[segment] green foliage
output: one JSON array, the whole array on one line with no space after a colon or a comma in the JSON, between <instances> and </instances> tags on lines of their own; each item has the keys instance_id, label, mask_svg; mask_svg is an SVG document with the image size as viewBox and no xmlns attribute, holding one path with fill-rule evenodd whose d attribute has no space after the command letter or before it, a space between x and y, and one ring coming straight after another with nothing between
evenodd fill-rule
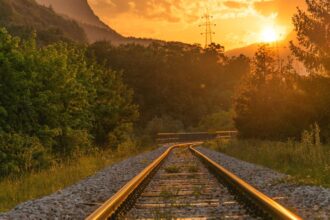
<instances>
[{"instance_id":1,"label":"green foliage","mask_svg":"<svg viewBox=\"0 0 330 220\"><path fill-rule=\"evenodd\" d=\"M180 168L178 166L172 165L173 166L168 166L164 168L165 172L170 173L179 173L180 172Z\"/></svg>"},{"instance_id":2,"label":"green foliage","mask_svg":"<svg viewBox=\"0 0 330 220\"><path fill-rule=\"evenodd\" d=\"M115 47L106 42L97 42L89 47L89 53L91 57L95 58L98 62L118 71L123 70L123 80L135 91L134 100L140 107L141 116L139 125L143 128L151 121L157 117L165 115L182 122L185 127L192 127L197 126L201 118L207 115L223 110L227 111L230 107L234 88L241 76L247 72L249 67L249 62L247 58L243 56L228 59L224 55L223 47L219 45L213 44L208 48L204 49L197 45L190 45L179 43L153 43L146 47L132 44Z\"/></svg>"},{"instance_id":3,"label":"green foliage","mask_svg":"<svg viewBox=\"0 0 330 220\"><path fill-rule=\"evenodd\" d=\"M132 91L123 84L120 74L107 69L88 60L86 56L86 49L82 46L71 45L64 43L57 43L38 49L34 40L22 41L9 35L6 30L0 28L0 132L6 135L15 134L10 138L4 138L2 144L6 147L7 140L11 150L6 149L6 158L14 158L1 163L6 175L10 173L21 172L36 169L41 165L32 165L25 169L21 168L21 165L13 165L13 161L17 160L15 153L17 149L9 144L17 139L17 148L21 148L23 154L30 148L32 157L39 154L44 149L60 159L72 157L89 150L95 141L104 148L114 147L123 141L128 140L132 131L132 122L138 117L136 105L132 105ZM29 157L20 157L20 163L29 163Z\"/></svg>"},{"instance_id":4,"label":"green foliage","mask_svg":"<svg viewBox=\"0 0 330 220\"><path fill-rule=\"evenodd\" d=\"M211 132L225 130L231 130L235 128L234 121L233 122L234 112L232 111L227 112L225 111L221 111L207 116L203 118L202 119L199 124L198 129L198 130L205 131L209 131Z\"/></svg>"},{"instance_id":5,"label":"green foliage","mask_svg":"<svg viewBox=\"0 0 330 220\"><path fill-rule=\"evenodd\" d=\"M128 134L131 134L133 130L133 126L132 121L135 121L139 116L137 105L132 105L133 91L124 84L122 82L122 76L118 73L114 74L113 71L105 70L101 70L101 72L95 83L95 88L98 88L96 93L97 97L93 105L93 111L95 119L95 123L93 129L93 134L97 143L100 145L107 145L104 147L116 147L118 144L131 138ZM106 115L109 117L104 117Z\"/></svg>"},{"instance_id":6,"label":"green foliage","mask_svg":"<svg viewBox=\"0 0 330 220\"><path fill-rule=\"evenodd\" d=\"M296 142L291 140L284 142L268 141L264 141L252 139L244 140L219 141L208 142L205 146L243 160L262 165L281 172L291 175L294 180L305 184L322 185L330 188L330 150L329 146L320 145L317 141L318 128L315 126L302 134L302 142Z\"/></svg>"},{"instance_id":7,"label":"green foliage","mask_svg":"<svg viewBox=\"0 0 330 220\"><path fill-rule=\"evenodd\" d=\"M151 136L155 136L157 133L172 132L178 132L183 131L184 127L181 121L173 119L172 117L168 116L164 116L160 117L156 117L147 123L146 130L145 128L145 133L151 135Z\"/></svg>"},{"instance_id":8,"label":"green foliage","mask_svg":"<svg viewBox=\"0 0 330 220\"><path fill-rule=\"evenodd\" d=\"M117 148L117 153L118 155L123 157L124 156L133 154L137 153L139 149L137 147L137 143L134 141L130 139L129 139L125 141L120 143Z\"/></svg>"},{"instance_id":9,"label":"green foliage","mask_svg":"<svg viewBox=\"0 0 330 220\"><path fill-rule=\"evenodd\" d=\"M153 148L144 148L142 149L134 148L134 151L118 152L110 149L105 151L94 148L93 152L88 155L82 155L77 158L71 159L60 164L54 162L50 168L37 172L27 173L14 178L8 177L0 180L0 212L8 211L20 203L42 197L58 191L75 183L80 180L91 176L110 165L123 160L133 155L151 150ZM140 161L144 163L149 163L149 161Z\"/></svg>"},{"instance_id":10,"label":"green foliage","mask_svg":"<svg viewBox=\"0 0 330 220\"><path fill-rule=\"evenodd\" d=\"M293 17L293 21L297 35L299 45L291 44L291 48L294 55L305 64L306 67L313 73L319 75L326 75L330 76L330 30L329 26L330 20L330 2L327 0L306 0L307 8L307 12L298 9L298 13Z\"/></svg>"},{"instance_id":11,"label":"green foliage","mask_svg":"<svg viewBox=\"0 0 330 220\"><path fill-rule=\"evenodd\" d=\"M28 172L34 170L39 170L43 168L47 168L51 163L51 159L48 152L43 145L42 145L37 137L30 137L25 135L15 134L8 134L2 133L0 136L0 178L10 174L13 175L21 173Z\"/></svg>"},{"instance_id":12,"label":"green foliage","mask_svg":"<svg viewBox=\"0 0 330 220\"><path fill-rule=\"evenodd\" d=\"M83 30L75 21L66 19L61 16L56 14L51 8L47 8L36 3L35 0L0 0L0 26L6 27L9 32L14 35L26 39L30 38L32 34L36 31L38 42L42 44L47 44L59 41L66 41L87 42L87 38Z\"/></svg>"},{"instance_id":13,"label":"green foliage","mask_svg":"<svg viewBox=\"0 0 330 220\"><path fill-rule=\"evenodd\" d=\"M252 64L252 68L250 74L245 77L238 90L235 100L235 109L236 115L234 120L237 128L243 137L254 137L266 139L283 138L299 136L303 128L311 123L296 119L297 114L303 114L304 110L300 108L298 101L301 95L299 90L296 89L296 79L298 76L293 70L289 62L284 68L280 68L269 46L265 45L260 48L256 54Z\"/></svg>"}]
</instances>

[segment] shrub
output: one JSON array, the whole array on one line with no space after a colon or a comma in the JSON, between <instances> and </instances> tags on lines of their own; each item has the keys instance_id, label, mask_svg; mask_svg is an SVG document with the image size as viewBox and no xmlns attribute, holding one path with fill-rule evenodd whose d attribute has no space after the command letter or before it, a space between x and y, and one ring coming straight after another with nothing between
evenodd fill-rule
<instances>
[{"instance_id":1,"label":"shrub","mask_svg":"<svg viewBox=\"0 0 330 220\"><path fill-rule=\"evenodd\" d=\"M7 134L2 135L1 152L1 176L38 169L44 166L46 150L58 161L75 157L82 153L89 152L93 142L98 146L115 146L131 138L132 124L138 117L137 106L132 104L132 91L122 81L120 73L105 68L86 58L86 48L82 45L76 45L60 42L40 48L36 46L35 37L26 42L13 37L4 29L0 29L0 132Z\"/></svg>"},{"instance_id":2,"label":"shrub","mask_svg":"<svg viewBox=\"0 0 330 220\"><path fill-rule=\"evenodd\" d=\"M165 116L157 117L153 118L152 120L148 122L145 131L145 133L151 135L151 136L155 136L157 133L164 132L175 132L182 131L184 127L183 123L180 121L172 118L172 117L164 115Z\"/></svg>"},{"instance_id":3,"label":"shrub","mask_svg":"<svg viewBox=\"0 0 330 220\"><path fill-rule=\"evenodd\" d=\"M0 178L10 174L20 174L26 172L37 170L48 167L51 163L51 158L47 151L44 147L40 142L38 138L34 137L30 137L25 135L17 134L2 133L0 136Z\"/></svg>"},{"instance_id":4,"label":"shrub","mask_svg":"<svg viewBox=\"0 0 330 220\"><path fill-rule=\"evenodd\" d=\"M205 117L201 120L199 124L198 129L204 131L212 131L229 130L234 128L235 127L234 123L233 118L234 113L232 111L228 112L224 111L219 111L219 112L209 115Z\"/></svg>"},{"instance_id":5,"label":"shrub","mask_svg":"<svg viewBox=\"0 0 330 220\"><path fill-rule=\"evenodd\" d=\"M300 142L289 140L285 142L256 140L252 139L241 140L219 141L221 140L207 142L204 146L238 158L247 161L265 166L291 175L300 182L303 182L309 184L321 184L325 186L330 186L330 174L329 170L330 166L330 148L321 144L319 136L320 130L317 124L310 127L310 129L303 132Z\"/></svg>"},{"instance_id":6,"label":"shrub","mask_svg":"<svg viewBox=\"0 0 330 220\"><path fill-rule=\"evenodd\" d=\"M138 150L136 142L130 139L129 139L124 142L120 143L117 148L117 154L120 156L124 156L131 155L137 152Z\"/></svg>"}]
</instances>

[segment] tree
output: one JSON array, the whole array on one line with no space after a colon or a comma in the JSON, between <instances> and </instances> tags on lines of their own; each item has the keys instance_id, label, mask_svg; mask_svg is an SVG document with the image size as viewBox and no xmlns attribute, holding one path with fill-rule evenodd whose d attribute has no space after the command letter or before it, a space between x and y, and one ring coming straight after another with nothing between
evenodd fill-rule
<instances>
[{"instance_id":1,"label":"tree","mask_svg":"<svg viewBox=\"0 0 330 220\"><path fill-rule=\"evenodd\" d=\"M312 73L326 75L330 76L330 0L306 0L307 6L307 12L303 11L298 8L298 13L293 17L293 21L297 35L297 36L300 45L296 45L291 42L291 49L294 55L305 64L305 65Z\"/></svg>"},{"instance_id":2,"label":"tree","mask_svg":"<svg viewBox=\"0 0 330 220\"><path fill-rule=\"evenodd\" d=\"M249 61L243 56L228 59L224 54L224 50L221 45L211 44L208 48L204 49L197 45L190 45L176 42L162 43L155 43L145 46L132 44L115 47L106 42L97 42L89 47L89 55L95 59L100 64L105 64L110 68L116 71L123 71L123 79L126 84L134 90L134 102L139 105L141 116L138 126L143 131L153 119L165 115L182 122L186 128L197 126L202 118L222 110L227 111L231 108L231 101L234 89L240 79L247 71L249 67Z\"/></svg>"},{"instance_id":3,"label":"tree","mask_svg":"<svg viewBox=\"0 0 330 220\"><path fill-rule=\"evenodd\" d=\"M132 91L123 82L120 73L107 69L87 58L86 53L86 46L76 45L61 42L38 48L34 37L27 41L22 41L18 38L13 37L4 29L0 29L0 171L7 175L11 173L20 173L42 168L48 165L51 156L59 160L73 157L78 154L85 153L95 143L103 147L114 147L129 138L132 132L132 124L138 117L137 106L132 104Z\"/></svg>"},{"instance_id":4,"label":"tree","mask_svg":"<svg viewBox=\"0 0 330 220\"><path fill-rule=\"evenodd\" d=\"M308 97L308 99L305 103L311 113L309 115L312 121L311 124L315 122L319 124L321 129L321 133L323 140L330 140L330 88L330 18L330 0L306 0L307 6L307 12L298 9L297 14L293 17L293 21L297 35L299 45L296 45L291 42L291 48L292 52L298 59L304 63L307 68L312 74L304 80L302 81L301 86L302 89Z\"/></svg>"},{"instance_id":5,"label":"tree","mask_svg":"<svg viewBox=\"0 0 330 220\"><path fill-rule=\"evenodd\" d=\"M289 61L285 66L280 68L271 49L266 46L262 46L257 52L252 63L251 73L245 77L238 90L235 100L235 109L236 115L234 119L237 128L242 136L250 138L277 139L285 139L289 137L298 137L305 127L309 127L310 117L304 117L311 114L306 114L306 104L303 99L305 96L297 86L299 76L294 71Z\"/></svg>"}]
</instances>

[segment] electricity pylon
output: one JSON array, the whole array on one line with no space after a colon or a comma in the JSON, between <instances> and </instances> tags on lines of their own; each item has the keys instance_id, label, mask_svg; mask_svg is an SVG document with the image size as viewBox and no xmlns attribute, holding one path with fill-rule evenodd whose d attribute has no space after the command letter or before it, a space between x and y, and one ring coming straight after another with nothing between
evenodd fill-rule
<instances>
[{"instance_id":1,"label":"electricity pylon","mask_svg":"<svg viewBox=\"0 0 330 220\"><path fill-rule=\"evenodd\" d=\"M204 20L203 24L199 25L199 27L201 27L205 28L205 31L200 35L204 35L205 39L205 48L206 48L211 44L213 43L213 35L215 35L215 32L212 31L212 27L216 26L216 24L213 24L212 19L214 17L209 14L209 10L207 8L206 12L202 18Z\"/></svg>"}]
</instances>

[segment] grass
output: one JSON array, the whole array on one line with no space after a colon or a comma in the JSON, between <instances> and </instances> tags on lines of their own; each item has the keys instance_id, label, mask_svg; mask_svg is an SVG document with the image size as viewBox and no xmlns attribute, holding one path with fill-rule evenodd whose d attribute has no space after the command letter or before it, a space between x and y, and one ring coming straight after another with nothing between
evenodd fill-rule
<instances>
[{"instance_id":1,"label":"grass","mask_svg":"<svg viewBox=\"0 0 330 220\"><path fill-rule=\"evenodd\" d=\"M193 191L193 195L196 197L194 198L199 198L202 194L202 193L204 186L194 186Z\"/></svg>"},{"instance_id":2,"label":"grass","mask_svg":"<svg viewBox=\"0 0 330 220\"><path fill-rule=\"evenodd\" d=\"M290 181L294 181L296 183L311 185L318 185L330 188L330 146L326 146L313 142L310 137L305 138L300 142L295 142L293 141L281 142L254 140L242 140L220 141L209 142L205 144L208 147L239 159L264 166L290 175L291 176Z\"/></svg>"},{"instance_id":3,"label":"grass","mask_svg":"<svg viewBox=\"0 0 330 220\"><path fill-rule=\"evenodd\" d=\"M200 170L199 169L196 165L190 165L188 168L188 172L195 173L196 173Z\"/></svg>"},{"instance_id":4,"label":"grass","mask_svg":"<svg viewBox=\"0 0 330 220\"><path fill-rule=\"evenodd\" d=\"M161 192L160 193L160 197L164 198L162 199L164 200L168 200L172 199L175 195L175 193L170 190L172 189L168 188L163 188Z\"/></svg>"},{"instance_id":5,"label":"grass","mask_svg":"<svg viewBox=\"0 0 330 220\"><path fill-rule=\"evenodd\" d=\"M52 193L62 189L98 172L107 166L144 151L150 150L150 148L136 150L128 149L127 144L123 147L120 147L118 151L114 152L110 151L94 153L94 155L82 156L76 160L60 165L55 165L49 169L41 171L37 173L33 173L18 177L10 177L0 180L0 212L7 211L14 207L18 204L25 201L38 198Z\"/></svg>"},{"instance_id":6,"label":"grass","mask_svg":"<svg viewBox=\"0 0 330 220\"><path fill-rule=\"evenodd\" d=\"M180 169L180 168L174 165L170 166L165 167L165 172L170 173L179 173Z\"/></svg>"}]
</instances>

